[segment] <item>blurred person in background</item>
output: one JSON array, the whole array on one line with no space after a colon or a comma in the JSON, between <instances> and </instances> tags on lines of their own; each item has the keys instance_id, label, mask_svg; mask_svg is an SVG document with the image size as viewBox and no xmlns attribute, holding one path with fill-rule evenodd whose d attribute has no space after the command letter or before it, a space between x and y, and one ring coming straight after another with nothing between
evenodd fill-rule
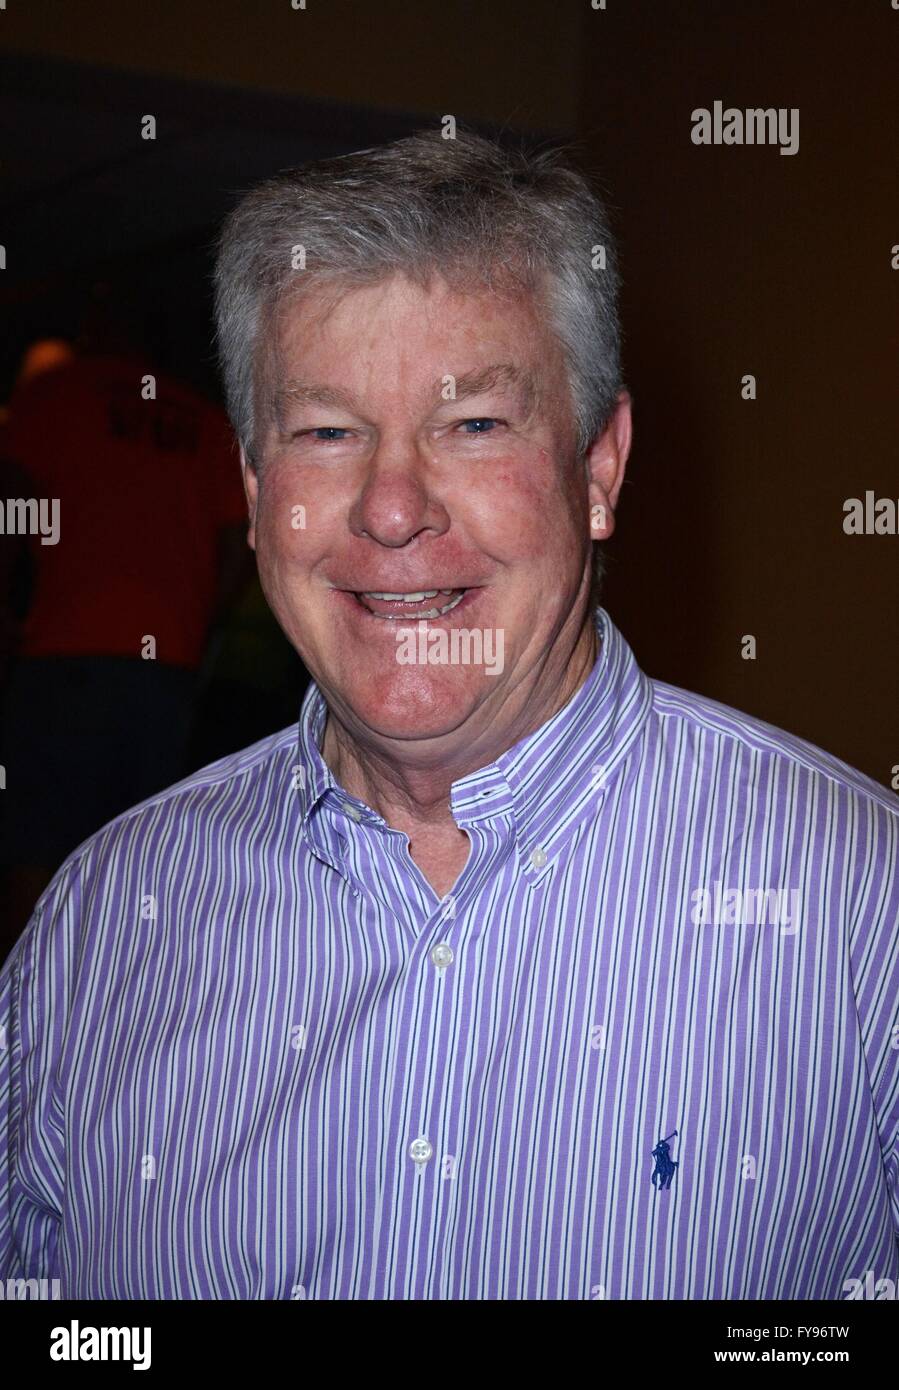
<instances>
[{"instance_id":1,"label":"blurred person in background","mask_svg":"<svg viewBox=\"0 0 899 1390\"><path fill-rule=\"evenodd\" d=\"M74 352L56 354L51 368L25 370L10 398L3 453L31 496L59 501L59 535L55 545L30 536L31 593L6 694L2 730L6 786L0 842L5 918L4 955L25 923L40 893L66 855L112 816L184 775L198 673L211 628L247 583L246 505L235 463L233 436L223 411L192 389L160 371L144 347L144 314L139 299L125 287L97 284Z\"/></svg>"},{"instance_id":2,"label":"blurred person in background","mask_svg":"<svg viewBox=\"0 0 899 1390\"><path fill-rule=\"evenodd\" d=\"M31 552L27 536L6 532L0 545L0 694L5 691L18 650L22 624L30 595L32 576ZM57 337L36 340L24 353L16 378L15 387L19 389L36 376L71 361L74 355L71 344ZM6 442L10 408L5 403L0 409L0 499L32 496L33 490L26 474L8 456Z\"/></svg>"},{"instance_id":3,"label":"blurred person in background","mask_svg":"<svg viewBox=\"0 0 899 1390\"><path fill-rule=\"evenodd\" d=\"M200 674L200 686L187 763L191 772L294 722L309 679L307 670L275 620L257 576L253 577L217 626Z\"/></svg>"}]
</instances>

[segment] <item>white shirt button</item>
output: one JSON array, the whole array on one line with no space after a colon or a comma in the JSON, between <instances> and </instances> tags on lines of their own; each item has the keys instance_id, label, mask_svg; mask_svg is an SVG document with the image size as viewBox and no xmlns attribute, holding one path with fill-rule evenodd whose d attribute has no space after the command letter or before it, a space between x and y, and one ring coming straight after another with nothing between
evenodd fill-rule
<instances>
[{"instance_id":1,"label":"white shirt button","mask_svg":"<svg viewBox=\"0 0 899 1390\"><path fill-rule=\"evenodd\" d=\"M362 820L362 811L352 803L346 802L343 804L343 808L348 816L348 817L357 822Z\"/></svg>"},{"instance_id":2,"label":"white shirt button","mask_svg":"<svg viewBox=\"0 0 899 1390\"><path fill-rule=\"evenodd\" d=\"M547 864L547 856L545 851L541 848L536 848L531 852L530 859L531 865L536 869L541 869Z\"/></svg>"},{"instance_id":3,"label":"white shirt button","mask_svg":"<svg viewBox=\"0 0 899 1390\"><path fill-rule=\"evenodd\" d=\"M446 943L438 943L433 948L430 953L432 961L437 968L441 970L451 965L454 959L454 953L451 947Z\"/></svg>"},{"instance_id":4,"label":"white shirt button","mask_svg":"<svg viewBox=\"0 0 899 1390\"><path fill-rule=\"evenodd\" d=\"M433 1146L427 1138L419 1137L412 1142L409 1147L409 1155L415 1163L425 1163L432 1157L433 1151Z\"/></svg>"}]
</instances>

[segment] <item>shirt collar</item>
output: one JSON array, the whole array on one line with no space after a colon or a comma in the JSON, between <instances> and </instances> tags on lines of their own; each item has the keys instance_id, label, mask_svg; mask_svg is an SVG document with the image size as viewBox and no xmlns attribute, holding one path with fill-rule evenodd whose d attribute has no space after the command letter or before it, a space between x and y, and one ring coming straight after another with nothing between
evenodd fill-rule
<instances>
[{"instance_id":1,"label":"shirt collar","mask_svg":"<svg viewBox=\"0 0 899 1390\"><path fill-rule=\"evenodd\" d=\"M496 761L452 783L451 810L460 827L509 812L532 867L539 869L551 860L553 848L568 828L596 805L637 738L649 712L652 696L651 683L639 667L628 644L602 607L594 614L600 643L598 658L582 687L550 720L499 756ZM305 824L328 793L342 801L353 818L383 824L380 817L350 796L337 783L319 752L327 714L325 698L315 682L311 682L304 698L299 721L299 774L296 779L302 820Z\"/></svg>"}]
</instances>

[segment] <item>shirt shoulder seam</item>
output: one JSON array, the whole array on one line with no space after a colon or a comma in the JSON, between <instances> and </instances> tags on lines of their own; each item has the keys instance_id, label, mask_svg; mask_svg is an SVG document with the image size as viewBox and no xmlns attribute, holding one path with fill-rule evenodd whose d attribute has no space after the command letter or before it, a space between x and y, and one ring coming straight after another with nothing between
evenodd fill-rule
<instances>
[{"instance_id":1,"label":"shirt shoulder seam","mask_svg":"<svg viewBox=\"0 0 899 1390\"><path fill-rule=\"evenodd\" d=\"M653 711L662 719L677 718L702 727L723 738L751 747L761 754L784 759L824 778L836 786L874 802L899 819L899 801L894 805L887 790L847 763L844 772L827 766L826 759L836 757L816 748L800 737L758 718L693 692L653 680ZM716 715L744 721L743 727L738 731L724 727ZM765 740L765 732L770 732L771 742ZM801 745L806 745L811 752L806 753Z\"/></svg>"},{"instance_id":2,"label":"shirt shoulder seam","mask_svg":"<svg viewBox=\"0 0 899 1390\"><path fill-rule=\"evenodd\" d=\"M296 744L298 727L294 724L260 741L257 751L250 756L253 744L202 768L114 817L90 836L67 857L33 908L35 918L42 911L45 901L58 886L58 878L77 869L85 856L93 850L101 839L139 815L191 791L239 780L256 771L279 752ZM221 767L222 762L227 763L247 757L246 761L235 767Z\"/></svg>"}]
</instances>

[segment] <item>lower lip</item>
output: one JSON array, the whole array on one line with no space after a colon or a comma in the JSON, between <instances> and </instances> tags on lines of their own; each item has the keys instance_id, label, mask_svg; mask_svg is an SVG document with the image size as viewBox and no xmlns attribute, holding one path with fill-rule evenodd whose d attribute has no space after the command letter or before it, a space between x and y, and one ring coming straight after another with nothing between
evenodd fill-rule
<instances>
[{"instance_id":1,"label":"lower lip","mask_svg":"<svg viewBox=\"0 0 899 1390\"><path fill-rule=\"evenodd\" d=\"M438 616L425 618L415 613L386 617L374 614L351 591L337 590L333 591L338 599L347 610L388 632L395 631L398 627L412 625L418 622L424 622L430 625L451 625L459 615L464 614L477 600L481 592L480 586L466 589L462 597L456 605L446 613Z\"/></svg>"}]
</instances>

